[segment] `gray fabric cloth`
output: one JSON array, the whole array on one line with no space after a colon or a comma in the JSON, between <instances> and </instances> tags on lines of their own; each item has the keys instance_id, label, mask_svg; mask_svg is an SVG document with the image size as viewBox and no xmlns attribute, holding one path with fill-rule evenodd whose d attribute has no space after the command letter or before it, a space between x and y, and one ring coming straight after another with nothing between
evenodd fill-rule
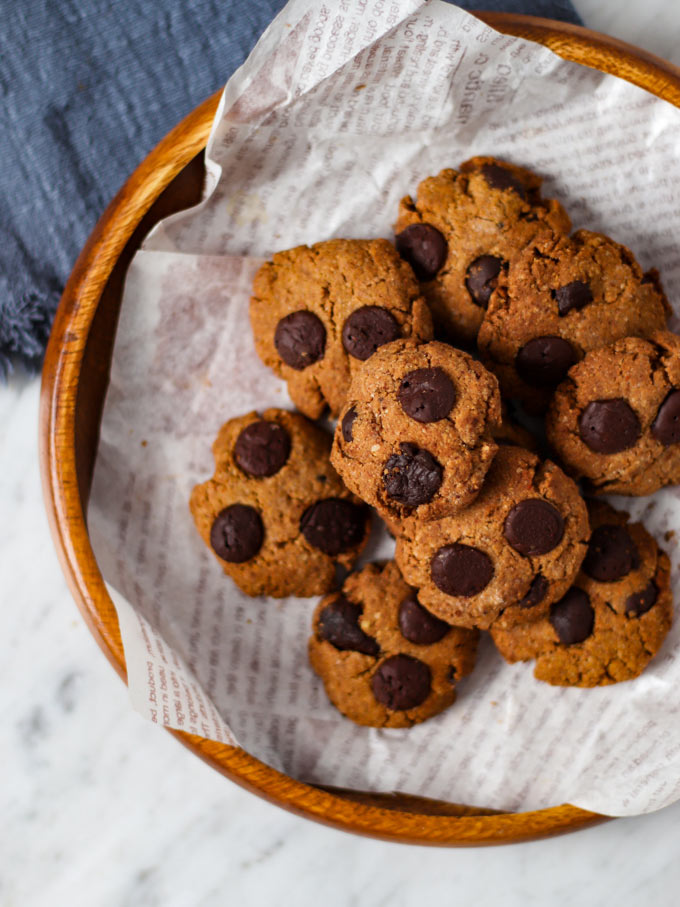
<instances>
[{"instance_id":1,"label":"gray fabric cloth","mask_svg":"<svg viewBox=\"0 0 680 907\"><path fill-rule=\"evenodd\" d=\"M284 0L71 0L0 0L0 66L2 161L0 172L0 375L5 375L17 359L31 370L39 366L58 299L77 256L102 211L136 165L176 123L225 82L245 58L268 23L284 5ZM520 12L579 23L578 17L568 0L484 0L458 3L461 7Z\"/></svg>"}]
</instances>

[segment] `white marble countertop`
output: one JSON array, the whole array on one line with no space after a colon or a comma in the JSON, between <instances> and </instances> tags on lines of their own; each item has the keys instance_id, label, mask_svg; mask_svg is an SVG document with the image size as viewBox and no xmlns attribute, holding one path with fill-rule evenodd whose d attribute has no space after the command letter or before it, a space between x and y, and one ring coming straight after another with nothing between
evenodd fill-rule
<instances>
[{"instance_id":1,"label":"white marble countertop","mask_svg":"<svg viewBox=\"0 0 680 907\"><path fill-rule=\"evenodd\" d=\"M54 552L42 503L37 456L38 381L15 376L0 392L0 586L3 606L0 621L0 764L4 780L0 789L0 905L85 905L189 907L233 903L243 907L267 904L379 907L435 902L483 905L602 905L677 904L680 883L680 846L675 831L680 820L680 803L647 817L620 820L561 838L509 847L466 850L426 849L361 839L299 819L239 789L198 760L158 728L143 721L129 706L126 690L100 652L72 602ZM680 64L680 6L668 0L575 0L586 23Z\"/></svg>"}]
</instances>

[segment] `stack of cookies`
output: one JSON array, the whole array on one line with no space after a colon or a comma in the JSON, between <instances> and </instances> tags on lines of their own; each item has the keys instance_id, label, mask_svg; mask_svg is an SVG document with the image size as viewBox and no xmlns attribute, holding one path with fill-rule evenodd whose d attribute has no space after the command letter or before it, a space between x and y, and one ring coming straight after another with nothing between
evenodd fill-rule
<instances>
[{"instance_id":1,"label":"stack of cookies","mask_svg":"<svg viewBox=\"0 0 680 907\"><path fill-rule=\"evenodd\" d=\"M536 661L535 677L555 685L600 686L637 677L656 653L672 623L669 560L645 529L592 495L607 491L639 496L680 481L680 339L665 329L669 310L656 270L644 273L629 250L603 235L581 230L570 235L571 223L560 203L540 196L541 179L526 169L481 156L426 180L400 205L394 245L385 240L331 240L278 253L258 271L250 312L256 348L264 364L285 380L299 414L274 409L229 420L214 443L215 476L193 490L191 508L198 529L226 571L247 595L323 596L312 617L309 657L334 706L359 725L408 728L453 704L457 682L473 669L479 630L489 631L504 659ZM397 541L393 562L367 564L338 587L338 568L350 572L368 538L373 509ZM533 433L509 418L505 400L546 421ZM327 412L337 420L334 438L316 421ZM537 455L549 443L553 460Z\"/></svg>"}]
</instances>

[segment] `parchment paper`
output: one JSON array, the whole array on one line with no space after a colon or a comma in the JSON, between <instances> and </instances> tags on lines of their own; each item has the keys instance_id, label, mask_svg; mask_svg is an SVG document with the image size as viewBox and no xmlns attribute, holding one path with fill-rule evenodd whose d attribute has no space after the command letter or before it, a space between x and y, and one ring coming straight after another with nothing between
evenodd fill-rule
<instances>
[{"instance_id":1,"label":"parchment paper","mask_svg":"<svg viewBox=\"0 0 680 907\"><path fill-rule=\"evenodd\" d=\"M407 731L357 728L333 709L307 663L306 646L313 600L247 599L225 575L194 529L187 505L192 486L212 474L211 443L223 421L252 409L291 405L284 386L261 365L254 351L247 313L251 278L263 258L280 249L333 237L390 237L399 199L426 176L482 152L534 167L546 177L545 193L564 202L576 226L603 230L633 249L644 267L658 266L672 301L680 299L680 111L621 80L564 61L539 45L498 34L473 17L438 0L293 0L275 20L225 91L209 142L205 199L197 208L169 219L152 233L129 267L88 515L95 552L119 611L133 702L152 721L239 745L266 762L302 780L368 790L397 791L505 809L532 809L567 802L616 816L652 811L680 797L679 622L642 678L612 687L592 690L551 688L532 679L533 664L506 666L485 638L474 674L459 686L459 701L447 713ZM678 540L665 532L680 529L680 491L670 488L649 499L623 501L670 552L678 597ZM371 553L390 554L390 542L375 539Z\"/></svg>"}]
</instances>

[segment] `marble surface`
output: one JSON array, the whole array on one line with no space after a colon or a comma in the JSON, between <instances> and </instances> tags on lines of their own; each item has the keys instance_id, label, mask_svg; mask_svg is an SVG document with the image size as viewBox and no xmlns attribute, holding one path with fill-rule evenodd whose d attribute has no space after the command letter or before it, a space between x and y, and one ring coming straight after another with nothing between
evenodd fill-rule
<instances>
[{"instance_id":1,"label":"marble surface","mask_svg":"<svg viewBox=\"0 0 680 907\"><path fill-rule=\"evenodd\" d=\"M675 833L680 817L680 803L649 816L611 822L573 835L510 847L457 851L411 847L357 838L296 818L243 791L211 770L159 729L143 721L129 706L126 690L96 646L70 598L53 549L41 498L36 443L39 382L17 375L0 392L0 628L0 816L0 905L188 907L234 903L242 907L267 904L378 907L434 902L485 905L604 905L675 904L680 883L680 844ZM662 0L576 0L585 23L680 63L680 5Z\"/></svg>"}]
</instances>

